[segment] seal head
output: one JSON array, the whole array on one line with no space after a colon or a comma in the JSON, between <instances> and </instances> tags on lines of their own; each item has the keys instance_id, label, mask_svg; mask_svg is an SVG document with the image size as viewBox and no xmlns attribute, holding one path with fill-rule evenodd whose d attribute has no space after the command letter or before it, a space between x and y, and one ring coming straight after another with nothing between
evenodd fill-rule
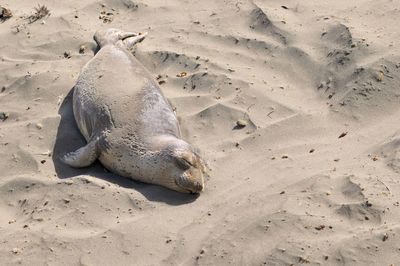
<instances>
[{"instance_id":1,"label":"seal head","mask_svg":"<svg viewBox=\"0 0 400 266\"><path fill-rule=\"evenodd\" d=\"M194 151L191 145L180 139L174 138L174 140L161 151L165 161L169 166L165 167L168 171L165 172L165 186L169 187L174 190L186 193L199 193L203 191L204 187L204 182L205 164L197 152Z\"/></svg>"}]
</instances>

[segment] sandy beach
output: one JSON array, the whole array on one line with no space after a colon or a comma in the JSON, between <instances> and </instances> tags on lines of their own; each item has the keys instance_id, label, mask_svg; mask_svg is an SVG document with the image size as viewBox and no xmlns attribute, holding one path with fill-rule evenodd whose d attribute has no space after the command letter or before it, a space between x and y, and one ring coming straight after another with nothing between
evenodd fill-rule
<instances>
[{"instance_id":1,"label":"sandy beach","mask_svg":"<svg viewBox=\"0 0 400 266\"><path fill-rule=\"evenodd\" d=\"M265 1L111 0L64 1L46 0L40 2L4 0L0 5L0 58L0 265L394 265L400 265L400 33L399 25L400 2L392 0ZM109 172L98 162L88 168L74 169L62 163L59 157L86 144L73 118L71 91L82 68L94 55L97 49L93 36L97 30L108 28L149 33L144 41L136 45L133 54L152 73L176 111L184 138L200 150L209 168L204 192L197 196L178 193L162 187L133 181ZM39 18L35 14L39 5L47 7L49 13Z\"/></svg>"}]
</instances>

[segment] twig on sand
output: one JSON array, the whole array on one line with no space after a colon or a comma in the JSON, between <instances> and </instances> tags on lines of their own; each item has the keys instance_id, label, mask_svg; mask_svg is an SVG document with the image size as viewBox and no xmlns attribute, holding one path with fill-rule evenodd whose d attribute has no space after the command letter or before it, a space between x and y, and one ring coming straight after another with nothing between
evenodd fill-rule
<instances>
[{"instance_id":1,"label":"twig on sand","mask_svg":"<svg viewBox=\"0 0 400 266\"><path fill-rule=\"evenodd\" d=\"M389 193L390 195L391 193L391 192L387 185L382 181L378 178L377 177L377 181L380 182L384 187L385 185L385 187Z\"/></svg>"},{"instance_id":2,"label":"twig on sand","mask_svg":"<svg viewBox=\"0 0 400 266\"><path fill-rule=\"evenodd\" d=\"M29 24L30 24L38 20L47 16L50 16L50 10L44 5L37 5L39 6L34 8L35 12L27 18L29 20Z\"/></svg>"}]
</instances>

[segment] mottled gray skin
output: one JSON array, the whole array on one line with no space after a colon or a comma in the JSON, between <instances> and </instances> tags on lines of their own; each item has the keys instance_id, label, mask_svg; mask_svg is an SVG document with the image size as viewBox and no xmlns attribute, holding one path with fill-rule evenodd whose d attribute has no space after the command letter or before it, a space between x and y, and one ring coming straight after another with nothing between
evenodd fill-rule
<instances>
[{"instance_id":1,"label":"mottled gray skin","mask_svg":"<svg viewBox=\"0 0 400 266\"><path fill-rule=\"evenodd\" d=\"M178 121L170 105L152 76L144 67L128 50L134 44L144 39L145 34L125 33L115 29L96 32L94 37L100 48L97 54L83 68L74 87L73 108L75 119L82 134L89 144L63 157L63 161L73 167L84 167L90 165L98 158L107 169L122 176L148 183L157 184L180 192L191 193L200 193L204 187L204 180L203 176L204 166L202 159L194 151L191 145L181 139L181 134Z\"/></svg>"}]
</instances>

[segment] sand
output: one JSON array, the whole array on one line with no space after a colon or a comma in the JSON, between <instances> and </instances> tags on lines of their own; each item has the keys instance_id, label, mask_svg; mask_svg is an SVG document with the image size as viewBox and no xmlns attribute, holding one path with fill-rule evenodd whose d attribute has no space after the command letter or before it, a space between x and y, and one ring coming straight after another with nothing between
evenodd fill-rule
<instances>
[{"instance_id":1,"label":"sand","mask_svg":"<svg viewBox=\"0 0 400 266\"><path fill-rule=\"evenodd\" d=\"M0 5L12 11L13 16L0 24L0 261L1 265L363 265L400 265L400 259L400 115L400 31L398 25L400 2L391 0L327 1L214 1L108 0L68 1L42 0L52 14L32 22L28 18L37 6L37 2L4 0ZM177 193L164 188L132 181L107 172L99 163L85 169L72 169L62 164L58 157L85 144L72 117L70 92L83 65L93 57L96 47L92 37L96 30L110 27L149 33L147 38L136 46L134 54L158 80L164 93L176 109L185 139L200 149L210 168L205 191L199 197ZM238 119L247 126L236 127Z\"/></svg>"}]
</instances>

